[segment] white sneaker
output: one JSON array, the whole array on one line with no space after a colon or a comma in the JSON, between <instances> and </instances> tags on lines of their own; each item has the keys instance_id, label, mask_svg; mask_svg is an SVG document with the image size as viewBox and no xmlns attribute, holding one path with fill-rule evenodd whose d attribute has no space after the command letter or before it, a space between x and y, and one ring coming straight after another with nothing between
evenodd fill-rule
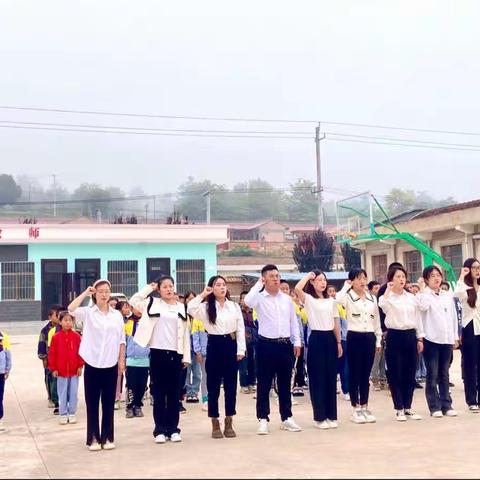
<instances>
[{"instance_id":1,"label":"white sneaker","mask_svg":"<svg viewBox=\"0 0 480 480\"><path fill-rule=\"evenodd\" d=\"M77 423L77 420L75 415L69 415L68 417L68 421L70 424L74 424Z\"/></svg>"},{"instance_id":2,"label":"white sneaker","mask_svg":"<svg viewBox=\"0 0 480 480\"><path fill-rule=\"evenodd\" d=\"M366 419L365 418L362 414L360 409L355 409L352 413L351 417L350 418L351 421L358 424L362 424L366 423Z\"/></svg>"},{"instance_id":3,"label":"white sneaker","mask_svg":"<svg viewBox=\"0 0 480 480\"><path fill-rule=\"evenodd\" d=\"M347 394L343 394L343 400L348 401L350 401L350 397L349 393L345 393Z\"/></svg>"},{"instance_id":4,"label":"white sneaker","mask_svg":"<svg viewBox=\"0 0 480 480\"><path fill-rule=\"evenodd\" d=\"M410 409L405 409L404 412L407 419L416 420L421 420L422 418L423 417Z\"/></svg>"},{"instance_id":5,"label":"white sneaker","mask_svg":"<svg viewBox=\"0 0 480 480\"><path fill-rule=\"evenodd\" d=\"M154 440L156 444L162 444L166 443L166 436L164 434L160 434L156 436Z\"/></svg>"},{"instance_id":6,"label":"white sneaker","mask_svg":"<svg viewBox=\"0 0 480 480\"><path fill-rule=\"evenodd\" d=\"M89 451L100 451L102 448L100 444L98 442L94 441L88 448L89 448Z\"/></svg>"},{"instance_id":7,"label":"white sneaker","mask_svg":"<svg viewBox=\"0 0 480 480\"><path fill-rule=\"evenodd\" d=\"M201 411L208 411L208 402L203 402L202 405L201 409L203 410Z\"/></svg>"},{"instance_id":8,"label":"white sneaker","mask_svg":"<svg viewBox=\"0 0 480 480\"><path fill-rule=\"evenodd\" d=\"M443 413L440 411L435 411L431 413L431 416L435 418L441 418L443 417Z\"/></svg>"},{"instance_id":9,"label":"white sneaker","mask_svg":"<svg viewBox=\"0 0 480 480\"><path fill-rule=\"evenodd\" d=\"M376 422L376 418L375 417L371 412L371 411L367 409L363 409L362 408L361 413L364 417L366 421L366 423L374 423Z\"/></svg>"},{"instance_id":10,"label":"white sneaker","mask_svg":"<svg viewBox=\"0 0 480 480\"><path fill-rule=\"evenodd\" d=\"M458 415L457 411L453 409L450 409L445 412L445 416L450 417L457 417Z\"/></svg>"},{"instance_id":11,"label":"white sneaker","mask_svg":"<svg viewBox=\"0 0 480 480\"><path fill-rule=\"evenodd\" d=\"M269 433L268 421L265 419L260 419L259 422L259 426L257 430L257 434L260 435L268 435Z\"/></svg>"},{"instance_id":12,"label":"white sneaker","mask_svg":"<svg viewBox=\"0 0 480 480\"><path fill-rule=\"evenodd\" d=\"M64 425L68 424L68 416L66 415L61 415L59 418L59 423L60 425Z\"/></svg>"},{"instance_id":13,"label":"white sneaker","mask_svg":"<svg viewBox=\"0 0 480 480\"><path fill-rule=\"evenodd\" d=\"M478 405L470 405L469 407L469 411L473 413L479 413L479 409L480 410Z\"/></svg>"},{"instance_id":14,"label":"white sneaker","mask_svg":"<svg viewBox=\"0 0 480 480\"><path fill-rule=\"evenodd\" d=\"M396 413L396 421L403 422L404 422L408 419L407 418L403 409L401 410L397 410Z\"/></svg>"},{"instance_id":15,"label":"white sneaker","mask_svg":"<svg viewBox=\"0 0 480 480\"><path fill-rule=\"evenodd\" d=\"M284 421L280 424L280 429L289 431L294 432L298 432L302 430L300 426L297 425L293 419L293 417L290 417Z\"/></svg>"},{"instance_id":16,"label":"white sneaker","mask_svg":"<svg viewBox=\"0 0 480 480\"><path fill-rule=\"evenodd\" d=\"M330 429L333 429L338 428L338 424L337 420L333 420L327 419L327 423L329 424Z\"/></svg>"},{"instance_id":17,"label":"white sneaker","mask_svg":"<svg viewBox=\"0 0 480 480\"><path fill-rule=\"evenodd\" d=\"M170 441L176 443L183 441L179 433L173 433L170 438Z\"/></svg>"},{"instance_id":18,"label":"white sneaker","mask_svg":"<svg viewBox=\"0 0 480 480\"><path fill-rule=\"evenodd\" d=\"M102 448L105 450L112 450L116 448L115 444L114 443L107 440L105 444L104 444Z\"/></svg>"},{"instance_id":19,"label":"white sneaker","mask_svg":"<svg viewBox=\"0 0 480 480\"><path fill-rule=\"evenodd\" d=\"M314 426L319 429L325 430L330 429L330 427L329 423L325 420L326 421L320 421L322 422L316 421L314 422Z\"/></svg>"},{"instance_id":20,"label":"white sneaker","mask_svg":"<svg viewBox=\"0 0 480 480\"><path fill-rule=\"evenodd\" d=\"M299 404L299 403L293 396L292 394L291 399L292 406L300 405Z\"/></svg>"}]
</instances>

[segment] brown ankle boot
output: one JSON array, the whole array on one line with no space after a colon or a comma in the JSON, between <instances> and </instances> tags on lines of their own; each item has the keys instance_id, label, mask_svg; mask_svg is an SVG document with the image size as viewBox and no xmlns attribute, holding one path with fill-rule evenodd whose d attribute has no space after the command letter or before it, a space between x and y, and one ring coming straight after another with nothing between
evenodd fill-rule
<instances>
[{"instance_id":1,"label":"brown ankle boot","mask_svg":"<svg viewBox=\"0 0 480 480\"><path fill-rule=\"evenodd\" d=\"M225 421L224 436L228 438L232 438L236 437L236 433L233 428L233 417L231 416L226 416Z\"/></svg>"},{"instance_id":2,"label":"brown ankle boot","mask_svg":"<svg viewBox=\"0 0 480 480\"><path fill-rule=\"evenodd\" d=\"M212 438L219 439L219 438L223 438L223 435L220 426L219 419L217 418L213 418L211 419L212 423Z\"/></svg>"}]
</instances>

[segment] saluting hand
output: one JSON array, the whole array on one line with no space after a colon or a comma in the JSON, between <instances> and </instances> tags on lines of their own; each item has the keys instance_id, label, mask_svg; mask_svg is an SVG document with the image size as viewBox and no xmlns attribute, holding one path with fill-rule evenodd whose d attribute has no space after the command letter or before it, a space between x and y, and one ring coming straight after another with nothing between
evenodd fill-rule
<instances>
[{"instance_id":1,"label":"saluting hand","mask_svg":"<svg viewBox=\"0 0 480 480\"><path fill-rule=\"evenodd\" d=\"M150 288L152 288L153 292L154 291L158 290L158 284L155 282L153 282L149 284Z\"/></svg>"},{"instance_id":2,"label":"saluting hand","mask_svg":"<svg viewBox=\"0 0 480 480\"><path fill-rule=\"evenodd\" d=\"M464 279L464 277L470 273L470 269L467 267L463 267L460 274L460 279Z\"/></svg>"},{"instance_id":3,"label":"saluting hand","mask_svg":"<svg viewBox=\"0 0 480 480\"><path fill-rule=\"evenodd\" d=\"M206 298L207 296L213 292L213 288L209 286L206 286L202 292L201 294L202 298Z\"/></svg>"},{"instance_id":4,"label":"saluting hand","mask_svg":"<svg viewBox=\"0 0 480 480\"><path fill-rule=\"evenodd\" d=\"M417 282L419 286L421 292L422 291L423 291L425 287L426 286L425 281L423 277L419 277L421 278L418 278Z\"/></svg>"},{"instance_id":5,"label":"saluting hand","mask_svg":"<svg viewBox=\"0 0 480 480\"><path fill-rule=\"evenodd\" d=\"M83 295L87 296L91 296L91 295L95 294L95 288L91 286L89 286L83 293Z\"/></svg>"}]
</instances>

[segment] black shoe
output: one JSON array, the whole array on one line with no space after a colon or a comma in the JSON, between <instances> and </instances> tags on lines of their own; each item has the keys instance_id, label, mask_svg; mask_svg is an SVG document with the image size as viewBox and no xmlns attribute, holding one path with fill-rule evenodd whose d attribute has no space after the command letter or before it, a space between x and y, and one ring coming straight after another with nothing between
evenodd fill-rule
<instances>
[{"instance_id":1,"label":"black shoe","mask_svg":"<svg viewBox=\"0 0 480 480\"><path fill-rule=\"evenodd\" d=\"M185 407L181 404L180 403L179 410L180 414L186 413L187 411Z\"/></svg>"},{"instance_id":2,"label":"black shoe","mask_svg":"<svg viewBox=\"0 0 480 480\"><path fill-rule=\"evenodd\" d=\"M126 411L126 418L132 418L134 417L134 413L133 409L129 408L127 408Z\"/></svg>"},{"instance_id":3,"label":"black shoe","mask_svg":"<svg viewBox=\"0 0 480 480\"><path fill-rule=\"evenodd\" d=\"M59 408L57 407L55 407L53 411L53 415L59 415Z\"/></svg>"},{"instance_id":4,"label":"black shoe","mask_svg":"<svg viewBox=\"0 0 480 480\"><path fill-rule=\"evenodd\" d=\"M143 411L142 411L141 407L134 407L133 412L134 416L137 417L144 417Z\"/></svg>"},{"instance_id":5,"label":"black shoe","mask_svg":"<svg viewBox=\"0 0 480 480\"><path fill-rule=\"evenodd\" d=\"M455 384L451 382L449 382L449 387L455 387Z\"/></svg>"},{"instance_id":6,"label":"black shoe","mask_svg":"<svg viewBox=\"0 0 480 480\"><path fill-rule=\"evenodd\" d=\"M423 387L417 380L415 383L415 388L419 389L423 389Z\"/></svg>"}]
</instances>

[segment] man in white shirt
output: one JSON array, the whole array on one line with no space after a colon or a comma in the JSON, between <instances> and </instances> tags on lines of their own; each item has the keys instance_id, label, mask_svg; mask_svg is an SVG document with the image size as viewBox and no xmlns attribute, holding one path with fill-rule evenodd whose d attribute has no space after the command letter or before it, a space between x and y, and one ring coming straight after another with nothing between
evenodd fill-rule
<instances>
[{"instance_id":1,"label":"man in white shirt","mask_svg":"<svg viewBox=\"0 0 480 480\"><path fill-rule=\"evenodd\" d=\"M281 429L291 431L301 431L300 427L293 421L291 407L291 378L294 362L294 358L300 355L301 343L298 323L293 303L289 296L280 291L280 275L276 266L270 264L263 267L260 278L244 299L246 305L256 310L258 321L257 371L257 417L260 422L258 434L265 435L269 433L268 424L270 411L269 394L273 379L276 374L277 379L280 413L282 422Z\"/></svg>"}]
</instances>

